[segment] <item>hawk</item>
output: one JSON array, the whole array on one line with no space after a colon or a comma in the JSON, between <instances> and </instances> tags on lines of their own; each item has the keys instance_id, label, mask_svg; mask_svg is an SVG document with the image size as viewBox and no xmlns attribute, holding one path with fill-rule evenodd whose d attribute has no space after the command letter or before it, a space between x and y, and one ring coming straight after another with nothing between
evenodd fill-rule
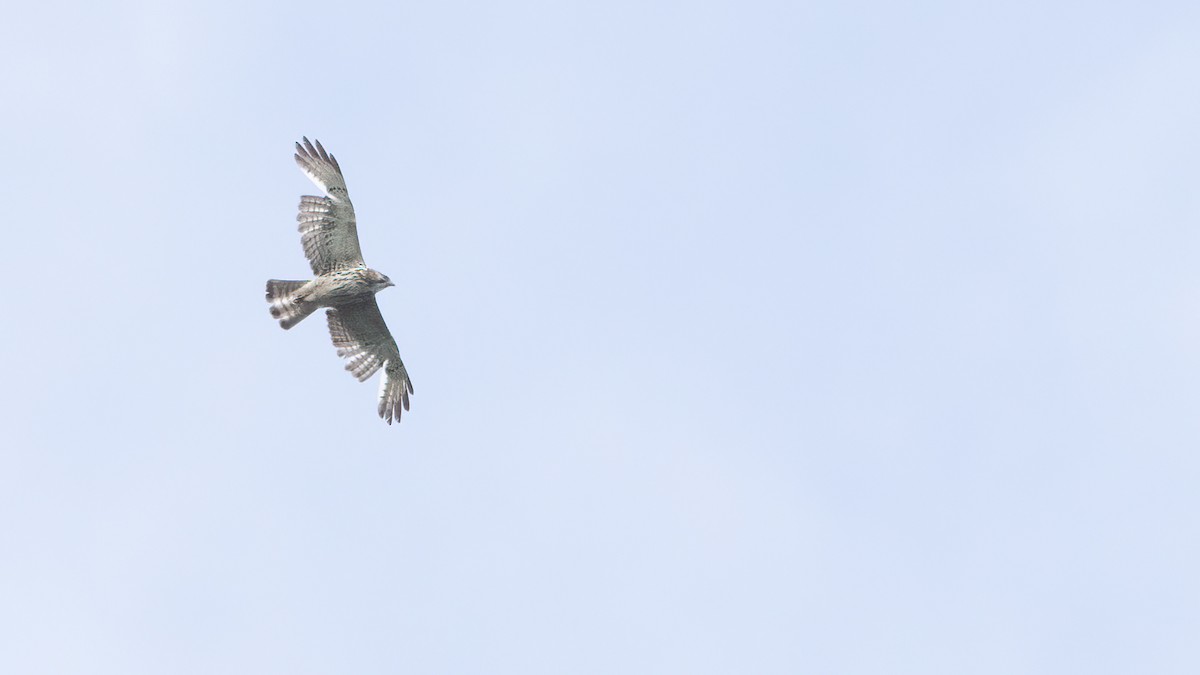
<instances>
[{"instance_id":1,"label":"hawk","mask_svg":"<svg viewBox=\"0 0 1200 675\"><path fill-rule=\"evenodd\" d=\"M361 382L383 368L378 400L378 414L389 424L400 420L402 408L407 411L413 388L395 342L381 314L374 294L394 284L387 276L366 266L360 249L354 211L339 164L319 143L304 139L296 145L295 162L312 182L325 193L325 197L301 196L297 218L305 254L315 277L308 281L268 280L265 293L272 317L278 319L282 328L289 329L321 307L325 307L329 330L338 355L347 359L346 369Z\"/></svg>"}]
</instances>

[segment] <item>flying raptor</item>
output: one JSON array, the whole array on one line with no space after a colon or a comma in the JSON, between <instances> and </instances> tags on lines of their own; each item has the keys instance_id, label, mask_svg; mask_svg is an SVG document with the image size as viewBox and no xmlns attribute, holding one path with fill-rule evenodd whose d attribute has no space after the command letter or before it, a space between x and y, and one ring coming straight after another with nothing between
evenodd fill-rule
<instances>
[{"instance_id":1,"label":"flying raptor","mask_svg":"<svg viewBox=\"0 0 1200 675\"><path fill-rule=\"evenodd\" d=\"M382 368L383 374L379 389L378 414L389 424L400 419L402 410L408 410L413 388L394 339L388 329L375 298L377 292L394 284L387 276L366 266L360 249L354 211L338 161L318 143L305 138L296 145L295 161L303 172L325 193L325 197L301 196L297 218L304 251L315 277L308 281L268 280L265 291L271 314L284 329L289 329L321 307L325 307L330 333L338 355L347 359L346 370L363 382Z\"/></svg>"}]
</instances>

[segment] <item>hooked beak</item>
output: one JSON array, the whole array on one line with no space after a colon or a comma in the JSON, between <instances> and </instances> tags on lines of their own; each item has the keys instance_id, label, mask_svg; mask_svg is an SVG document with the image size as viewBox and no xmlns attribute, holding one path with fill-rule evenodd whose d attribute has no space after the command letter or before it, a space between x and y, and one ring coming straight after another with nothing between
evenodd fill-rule
<instances>
[{"instance_id":1,"label":"hooked beak","mask_svg":"<svg viewBox=\"0 0 1200 675\"><path fill-rule=\"evenodd\" d=\"M391 282L390 280L387 282L385 287L390 287L395 286L394 282Z\"/></svg>"}]
</instances>

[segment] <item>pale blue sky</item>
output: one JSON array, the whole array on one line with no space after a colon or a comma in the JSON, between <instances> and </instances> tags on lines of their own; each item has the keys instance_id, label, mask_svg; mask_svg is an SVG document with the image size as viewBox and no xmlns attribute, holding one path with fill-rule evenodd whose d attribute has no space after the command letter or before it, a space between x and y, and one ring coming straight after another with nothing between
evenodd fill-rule
<instances>
[{"instance_id":1,"label":"pale blue sky","mask_svg":"<svg viewBox=\"0 0 1200 675\"><path fill-rule=\"evenodd\" d=\"M0 672L49 674L602 673L1036 674L1200 673L1200 235L1200 12L1194 3L958 2L613 2L265 3L21 3L8 12L3 56L6 314L0 337L0 414L9 439L0 456ZM307 273L293 219L299 195L314 189L292 163L292 142L317 137L341 160L357 208L366 261L399 282L379 298L416 385L411 413L395 428L374 416L375 390L344 373L319 317L285 333L268 317L262 282Z\"/></svg>"}]
</instances>

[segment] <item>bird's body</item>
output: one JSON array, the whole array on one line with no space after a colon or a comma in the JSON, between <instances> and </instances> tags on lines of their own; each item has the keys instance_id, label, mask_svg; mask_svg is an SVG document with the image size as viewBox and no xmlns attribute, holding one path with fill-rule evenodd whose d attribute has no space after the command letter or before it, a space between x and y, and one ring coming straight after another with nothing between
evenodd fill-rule
<instances>
[{"instance_id":1,"label":"bird's body","mask_svg":"<svg viewBox=\"0 0 1200 675\"><path fill-rule=\"evenodd\" d=\"M326 197L302 196L298 216L304 249L315 275L313 279L305 281L268 280L266 294L271 314L287 330L320 308L325 306L330 332L338 355L349 359L346 368L362 382L383 367L384 373L380 388L378 413L389 424L400 418L401 409L408 410L412 385L389 330L384 322L374 296L382 289L394 285L387 276L366 266L360 251L353 209L338 162L318 142L314 145L306 139L296 145L296 162L311 180L326 193Z\"/></svg>"},{"instance_id":2,"label":"bird's body","mask_svg":"<svg viewBox=\"0 0 1200 675\"><path fill-rule=\"evenodd\" d=\"M292 281L270 280L268 284L268 299L271 303L271 315L280 320L283 328L288 329L320 307L333 308L362 301L372 297L375 293L392 284L385 276L364 266L331 271L307 281Z\"/></svg>"}]
</instances>

